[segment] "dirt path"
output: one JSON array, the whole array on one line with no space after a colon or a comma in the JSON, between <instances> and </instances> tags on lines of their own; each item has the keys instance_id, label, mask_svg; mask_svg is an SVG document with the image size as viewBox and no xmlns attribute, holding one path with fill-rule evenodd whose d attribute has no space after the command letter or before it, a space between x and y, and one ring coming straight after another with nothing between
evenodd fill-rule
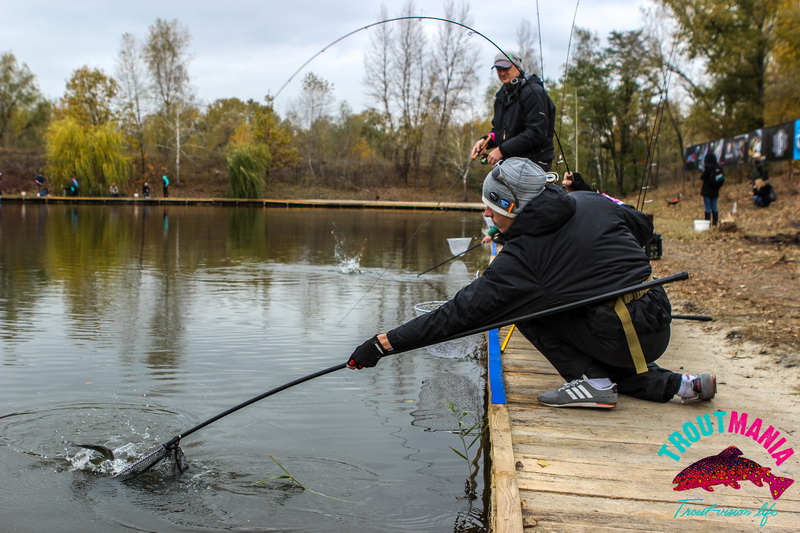
<instances>
[{"instance_id":1,"label":"dirt path","mask_svg":"<svg viewBox=\"0 0 800 533\"><path fill-rule=\"evenodd\" d=\"M669 289L675 313L710 315L715 319L704 328L722 333L725 340L733 346L743 342L751 342L763 360L794 370L791 375L800 374L796 368L800 361L800 230L800 196L789 185L775 187L783 190L779 202L765 209L754 208L749 201L746 184L733 185L720 200L720 212L725 222L721 229L705 232L694 232L693 219L703 217L702 205L696 197L686 201L687 193L678 207L667 207L667 200L675 197L677 189L656 191L645 210L654 213L656 231L663 234L663 255L661 260L653 262L655 275L664 275L686 270L691 275L689 280L673 284ZM736 214L731 213L734 201L737 205Z\"/></svg>"}]
</instances>

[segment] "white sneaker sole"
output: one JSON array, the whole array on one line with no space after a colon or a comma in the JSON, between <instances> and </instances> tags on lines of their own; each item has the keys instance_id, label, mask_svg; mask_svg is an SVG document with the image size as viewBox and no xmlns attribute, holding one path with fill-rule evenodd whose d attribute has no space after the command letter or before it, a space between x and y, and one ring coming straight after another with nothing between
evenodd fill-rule
<instances>
[{"instance_id":1,"label":"white sneaker sole","mask_svg":"<svg viewBox=\"0 0 800 533\"><path fill-rule=\"evenodd\" d=\"M550 403L540 400L539 401L541 404L546 406L559 408L562 407L576 407L591 408L610 409L616 407L616 403L585 402L573 402L562 404Z\"/></svg>"}]
</instances>

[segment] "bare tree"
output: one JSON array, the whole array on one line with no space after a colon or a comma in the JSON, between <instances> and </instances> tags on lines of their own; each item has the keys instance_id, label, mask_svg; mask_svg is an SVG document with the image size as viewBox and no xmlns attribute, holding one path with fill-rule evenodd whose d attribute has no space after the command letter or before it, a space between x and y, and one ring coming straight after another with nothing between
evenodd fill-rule
<instances>
[{"instance_id":1,"label":"bare tree","mask_svg":"<svg viewBox=\"0 0 800 533\"><path fill-rule=\"evenodd\" d=\"M174 128L175 140L175 165L176 183L180 183L181 131L181 113L184 106L192 97L189 84L188 65L189 60L188 49L191 38L188 30L176 20L168 22L159 18L149 29L148 37L144 50L144 55L152 83L152 89L161 107L161 112L167 124Z\"/></svg>"},{"instance_id":2,"label":"bare tree","mask_svg":"<svg viewBox=\"0 0 800 533\"><path fill-rule=\"evenodd\" d=\"M140 157L141 175L144 176L146 163L144 137L144 123L146 115L146 105L148 94L144 61L138 44L135 37L128 32L122 35L120 51L117 60L117 77L120 87L119 98L122 110L123 124L129 130L129 134L136 142Z\"/></svg>"},{"instance_id":3,"label":"bare tree","mask_svg":"<svg viewBox=\"0 0 800 533\"><path fill-rule=\"evenodd\" d=\"M290 113L296 123L304 130L302 136L304 140L307 161L312 177L316 178L313 165L313 154L321 154L321 143L324 133L325 125L329 123L331 118L331 107L334 102L333 85L329 82L310 72L304 77L302 84L302 92L290 105Z\"/></svg>"},{"instance_id":4,"label":"bare tree","mask_svg":"<svg viewBox=\"0 0 800 533\"><path fill-rule=\"evenodd\" d=\"M465 108L470 94L478 82L476 73L478 53L476 44L471 40L470 35L464 28L451 24L442 24L436 37L431 63L433 90L432 104L436 130L433 145L434 168L448 166L448 162L455 153L446 151L448 131L457 113ZM463 2L457 6L454 0L448 0L445 4L444 18L458 21L468 26L472 24L469 5ZM435 185L435 177L438 173L433 171L429 173L428 186L432 189ZM458 162L451 166L456 169L461 166Z\"/></svg>"},{"instance_id":5,"label":"bare tree","mask_svg":"<svg viewBox=\"0 0 800 533\"><path fill-rule=\"evenodd\" d=\"M527 19L522 19L517 28L517 53L523 58L523 67L524 71L530 74L535 74L543 79L543 70L541 62L541 56L539 52L539 34L537 29L533 27Z\"/></svg>"},{"instance_id":6,"label":"bare tree","mask_svg":"<svg viewBox=\"0 0 800 533\"><path fill-rule=\"evenodd\" d=\"M394 141L392 153L398 175L408 184L411 176L416 180L419 171L424 129L429 118L433 90L432 77L425 56L427 41L419 20L407 19L398 22L396 30L383 24L373 37L373 53L366 58L368 94L377 100L384 117L384 128ZM401 16L412 16L416 8L412 0L408 0L403 6ZM386 19L386 10L382 8L382 16Z\"/></svg>"}]
</instances>

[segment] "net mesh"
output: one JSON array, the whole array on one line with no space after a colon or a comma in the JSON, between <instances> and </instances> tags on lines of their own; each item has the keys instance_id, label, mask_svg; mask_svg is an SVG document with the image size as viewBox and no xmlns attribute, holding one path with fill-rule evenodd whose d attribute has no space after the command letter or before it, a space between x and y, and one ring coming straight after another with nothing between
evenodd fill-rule
<instances>
[{"instance_id":1,"label":"net mesh","mask_svg":"<svg viewBox=\"0 0 800 533\"><path fill-rule=\"evenodd\" d=\"M114 476L123 480L128 480L141 475L150 470L168 457L172 460L166 464L166 468L173 476L186 470L188 463L181 448L176 443L168 446L160 445L151 451L146 455L137 461L128 466Z\"/></svg>"},{"instance_id":2,"label":"net mesh","mask_svg":"<svg viewBox=\"0 0 800 533\"><path fill-rule=\"evenodd\" d=\"M479 356L484 337L482 334L476 334L444 342L426 347L429 353L437 357L448 358L473 358ZM416 304L414 307L417 316L421 316L436 309L446 302L442 301L430 301Z\"/></svg>"},{"instance_id":3,"label":"net mesh","mask_svg":"<svg viewBox=\"0 0 800 533\"><path fill-rule=\"evenodd\" d=\"M433 431L444 431L457 432L466 427L472 427L480 419L482 411L482 393L478 383L465 376L447 373L423 381L416 410L411 413L413 419L412 424Z\"/></svg>"}]
</instances>

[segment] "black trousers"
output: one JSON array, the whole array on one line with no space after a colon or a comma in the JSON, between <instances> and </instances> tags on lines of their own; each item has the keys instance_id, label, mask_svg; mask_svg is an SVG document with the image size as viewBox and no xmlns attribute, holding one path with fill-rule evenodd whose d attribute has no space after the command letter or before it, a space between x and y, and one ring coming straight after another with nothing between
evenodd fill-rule
<instances>
[{"instance_id":1,"label":"black trousers","mask_svg":"<svg viewBox=\"0 0 800 533\"><path fill-rule=\"evenodd\" d=\"M639 339L648 367L648 372L637 375L625 334L612 337L599 335L591 328L585 309L580 309L551 316L547 318L517 325L518 329L548 360L567 382L583 377L595 378L607 377L617 384L619 393L648 401L667 402L674 397L680 387L681 375L658 366L655 362L664 352L669 344L670 332L669 326L654 332L639 333Z\"/></svg>"}]
</instances>

